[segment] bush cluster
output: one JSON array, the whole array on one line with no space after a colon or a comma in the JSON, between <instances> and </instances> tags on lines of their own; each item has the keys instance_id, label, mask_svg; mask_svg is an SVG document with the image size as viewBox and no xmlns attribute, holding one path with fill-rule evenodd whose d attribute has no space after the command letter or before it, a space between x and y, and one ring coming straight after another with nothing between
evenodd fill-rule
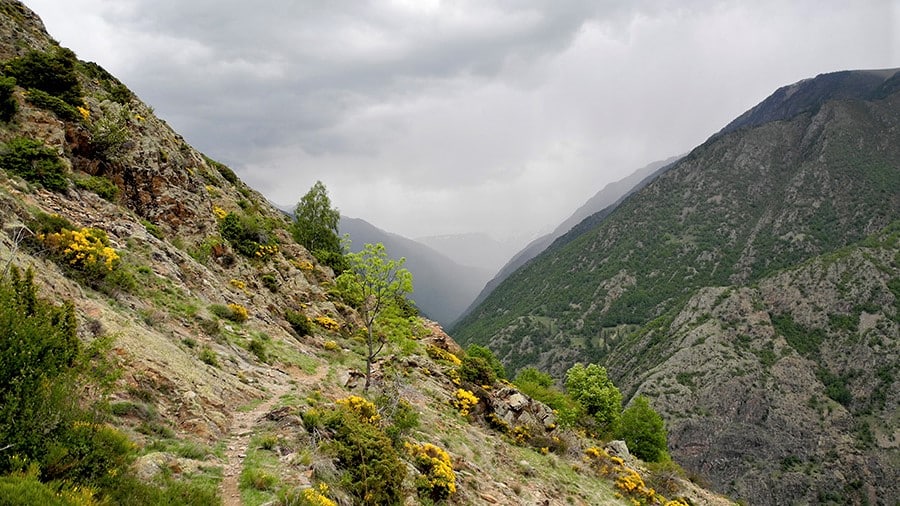
<instances>
[{"instance_id":1,"label":"bush cluster","mask_svg":"<svg viewBox=\"0 0 900 506\"><path fill-rule=\"evenodd\" d=\"M14 78L8 77L0 77L0 121L7 122L11 121L15 115L18 109L18 104L15 99L14 94L16 82Z\"/></svg>"},{"instance_id":2,"label":"bush cluster","mask_svg":"<svg viewBox=\"0 0 900 506\"><path fill-rule=\"evenodd\" d=\"M115 202L119 194L119 188L109 178L101 176L91 176L84 178L75 179L75 186L92 192L104 199L111 202Z\"/></svg>"},{"instance_id":3,"label":"bush cluster","mask_svg":"<svg viewBox=\"0 0 900 506\"><path fill-rule=\"evenodd\" d=\"M238 253L249 258L265 258L278 252L277 245L269 230L257 217L240 213L230 212L220 219L219 228L222 237L226 239Z\"/></svg>"},{"instance_id":4,"label":"bush cluster","mask_svg":"<svg viewBox=\"0 0 900 506\"><path fill-rule=\"evenodd\" d=\"M301 337L312 334L313 328L311 321L306 315L301 312L289 309L285 311L285 318L293 330Z\"/></svg>"},{"instance_id":5,"label":"bush cluster","mask_svg":"<svg viewBox=\"0 0 900 506\"><path fill-rule=\"evenodd\" d=\"M355 499L355 503L368 505L399 504L403 502L402 484L407 472L406 467L390 438L377 421L374 421L366 403L347 399L346 403L341 401L336 408L322 415L321 420L322 425L331 435L331 439L325 444L325 448L336 459L338 467L342 472L340 483Z\"/></svg>"},{"instance_id":6,"label":"bush cluster","mask_svg":"<svg viewBox=\"0 0 900 506\"><path fill-rule=\"evenodd\" d=\"M456 492L456 477L449 456L446 451L430 443L416 444L406 443L406 449L412 458L416 468L421 474L416 479L416 486L420 496L428 497L433 501L440 501L445 499Z\"/></svg>"},{"instance_id":7,"label":"bush cluster","mask_svg":"<svg viewBox=\"0 0 900 506\"><path fill-rule=\"evenodd\" d=\"M77 59L75 53L63 47L47 52L32 50L23 56L12 60L6 63L3 70L6 75L14 77L19 86L28 89L35 89L40 90L60 99L74 107L80 105L82 98L82 91L77 77L76 68Z\"/></svg>"},{"instance_id":8,"label":"bush cluster","mask_svg":"<svg viewBox=\"0 0 900 506\"><path fill-rule=\"evenodd\" d=\"M56 152L39 141L27 138L20 137L11 140L0 148L0 169L19 176L29 182L39 184L50 190L61 192L66 190L68 186L65 168L62 161Z\"/></svg>"}]
</instances>

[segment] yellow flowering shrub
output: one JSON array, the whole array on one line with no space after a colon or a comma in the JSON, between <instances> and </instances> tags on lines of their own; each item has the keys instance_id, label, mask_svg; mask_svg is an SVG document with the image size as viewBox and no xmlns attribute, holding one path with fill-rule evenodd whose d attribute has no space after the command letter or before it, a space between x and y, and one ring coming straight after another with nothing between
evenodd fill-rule
<instances>
[{"instance_id":1,"label":"yellow flowering shrub","mask_svg":"<svg viewBox=\"0 0 900 506\"><path fill-rule=\"evenodd\" d=\"M79 230L64 229L58 232L37 235L38 239L54 252L62 256L72 267L82 270L95 270L99 267L107 272L112 271L121 259L115 249L111 247L106 232L95 228L83 228Z\"/></svg>"},{"instance_id":2,"label":"yellow flowering shrub","mask_svg":"<svg viewBox=\"0 0 900 506\"><path fill-rule=\"evenodd\" d=\"M255 254L256 258L266 258L274 255L278 253L279 249L277 244L258 244Z\"/></svg>"},{"instance_id":3,"label":"yellow flowering shrub","mask_svg":"<svg viewBox=\"0 0 900 506\"><path fill-rule=\"evenodd\" d=\"M639 473L635 470L627 466L621 458L609 455L606 451L593 447L585 449L585 460L599 475L615 479L615 485L621 492L629 497L633 503L638 505L647 504L671 504L671 506L678 506L678 502L667 501L666 498L656 493L654 489L648 487Z\"/></svg>"},{"instance_id":4,"label":"yellow flowering shrub","mask_svg":"<svg viewBox=\"0 0 900 506\"><path fill-rule=\"evenodd\" d=\"M333 319L327 316L321 315L314 318L313 321L320 326L329 331L336 332L340 330L340 323Z\"/></svg>"},{"instance_id":5,"label":"yellow flowering shrub","mask_svg":"<svg viewBox=\"0 0 900 506\"><path fill-rule=\"evenodd\" d=\"M326 497L329 489L326 483L320 483L318 489L314 488L307 488L303 490L299 499L299 504L305 506L336 506L336 502Z\"/></svg>"},{"instance_id":6,"label":"yellow flowering shrub","mask_svg":"<svg viewBox=\"0 0 900 506\"><path fill-rule=\"evenodd\" d=\"M462 361L454 354L450 352L433 345L428 345L426 348L426 352L432 359L445 361L457 366L461 365Z\"/></svg>"},{"instance_id":7,"label":"yellow flowering shrub","mask_svg":"<svg viewBox=\"0 0 900 506\"><path fill-rule=\"evenodd\" d=\"M291 263L296 267L301 270L306 272L313 271L314 267L312 263L306 260L292 260Z\"/></svg>"},{"instance_id":8,"label":"yellow flowering shrub","mask_svg":"<svg viewBox=\"0 0 900 506\"><path fill-rule=\"evenodd\" d=\"M216 217L216 218L221 220L225 218L229 213L225 210L222 208L218 206L213 206L213 210L212 208L213 213Z\"/></svg>"},{"instance_id":9,"label":"yellow flowering shrub","mask_svg":"<svg viewBox=\"0 0 900 506\"><path fill-rule=\"evenodd\" d=\"M346 398L337 400L336 403L340 406L346 407L349 410L359 416L362 420L372 424L374 424L380 421L380 416L375 405L371 402L359 396L352 395Z\"/></svg>"},{"instance_id":10,"label":"yellow flowering shrub","mask_svg":"<svg viewBox=\"0 0 900 506\"><path fill-rule=\"evenodd\" d=\"M408 453L412 458L417 469L422 473L416 480L416 485L421 495L426 495L434 501L441 501L456 492L455 476L449 456L446 451L430 443L416 444L405 443L405 447Z\"/></svg>"},{"instance_id":11,"label":"yellow flowering shrub","mask_svg":"<svg viewBox=\"0 0 900 506\"><path fill-rule=\"evenodd\" d=\"M472 408L478 403L478 399L473 392L461 388L456 390L455 397L451 402L454 407L459 410L460 414L463 416L467 416Z\"/></svg>"},{"instance_id":12,"label":"yellow flowering shrub","mask_svg":"<svg viewBox=\"0 0 900 506\"><path fill-rule=\"evenodd\" d=\"M89 121L90 119L90 110L84 107L80 106L79 105L76 109L80 114L85 122Z\"/></svg>"},{"instance_id":13,"label":"yellow flowering shrub","mask_svg":"<svg viewBox=\"0 0 900 506\"><path fill-rule=\"evenodd\" d=\"M232 315L230 319L238 323L246 322L249 317L248 309L240 304L232 303L227 305L231 311Z\"/></svg>"},{"instance_id":14,"label":"yellow flowering shrub","mask_svg":"<svg viewBox=\"0 0 900 506\"><path fill-rule=\"evenodd\" d=\"M237 279L231 279L229 283L234 287L240 290L244 290L246 288L246 284L242 281Z\"/></svg>"},{"instance_id":15,"label":"yellow flowering shrub","mask_svg":"<svg viewBox=\"0 0 900 506\"><path fill-rule=\"evenodd\" d=\"M340 350L340 347L336 341L332 340L326 340L323 346L326 350L331 351L336 351Z\"/></svg>"}]
</instances>

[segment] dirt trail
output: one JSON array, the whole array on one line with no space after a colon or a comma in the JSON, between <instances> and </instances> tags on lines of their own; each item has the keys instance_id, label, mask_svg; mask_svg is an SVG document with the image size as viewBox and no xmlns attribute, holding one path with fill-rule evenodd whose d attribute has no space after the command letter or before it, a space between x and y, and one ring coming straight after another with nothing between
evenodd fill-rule
<instances>
[{"instance_id":1,"label":"dirt trail","mask_svg":"<svg viewBox=\"0 0 900 506\"><path fill-rule=\"evenodd\" d=\"M324 378L328 368L321 365L313 375L306 375L301 371L294 369L289 371L290 376L297 384L275 383L268 385L268 397L250 411L244 412L235 412L227 438L225 455L226 461L223 467L223 479L220 485L220 494L224 506L242 506L239 488L239 479L251 437L255 428L265 415L270 412L277 403L282 395L294 389L302 389L319 382Z\"/></svg>"}]
</instances>

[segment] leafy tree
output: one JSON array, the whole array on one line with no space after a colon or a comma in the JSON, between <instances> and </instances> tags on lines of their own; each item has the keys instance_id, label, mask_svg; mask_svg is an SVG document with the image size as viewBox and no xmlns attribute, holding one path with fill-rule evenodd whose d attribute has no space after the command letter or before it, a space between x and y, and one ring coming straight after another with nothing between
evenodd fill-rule
<instances>
[{"instance_id":1,"label":"leafy tree","mask_svg":"<svg viewBox=\"0 0 900 506\"><path fill-rule=\"evenodd\" d=\"M630 451L640 458L648 462L660 462L668 459L667 446L667 435L663 419L650 405L646 397L639 394L623 412L616 433L616 437L625 441Z\"/></svg>"},{"instance_id":2,"label":"leafy tree","mask_svg":"<svg viewBox=\"0 0 900 506\"><path fill-rule=\"evenodd\" d=\"M308 250L320 261L330 266L336 270L346 266L341 264L343 253L341 241L338 235L338 226L340 215L339 210L333 207L326 188L321 181L317 181L313 186L300 200L295 209L292 232L294 239Z\"/></svg>"},{"instance_id":3,"label":"leafy tree","mask_svg":"<svg viewBox=\"0 0 900 506\"><path fill-rule=\"evenodd\" d=\"M376 335L374 327L377 319L388 306L395 304L413 290L412 275L408 270L402 267L405 262L405 257L398 260L389 259L383 244L377 244L366 244L362 251L346 255L349 268L335 280L339 289L353 299L359 301L359 310L366 328L367 353L366 360L366 378L365 389L368 390L371 382L371 365L386 343L386 337L380 333Z\"/></svg>"},{"instance_id":4,"label":"leafy tree","mask_svg":"<svg viewBox=\"0 0 900 506\"><path fill-rule=\"evenodd\" d=\"M587 366L577 363L567 371L565 386L570 396L581 404L588 414L592 416L602 429L610 430L614 427L622 410L622 396L619 390L608 377L606 369L596 364L591 364Z\"/></svg>"},{"instance_id":5,"label":"leafy tree","mask_svg":"<svg viewBox=\"0 0 900 506\"><path fill-rule=\"evenodd\" d=\"M502 379L506 379L506 372L504 366L489 348L473 343L468 346L466 350L467 356L483 358L494 372L496 378Z\"/></svg>"}]
</instances>

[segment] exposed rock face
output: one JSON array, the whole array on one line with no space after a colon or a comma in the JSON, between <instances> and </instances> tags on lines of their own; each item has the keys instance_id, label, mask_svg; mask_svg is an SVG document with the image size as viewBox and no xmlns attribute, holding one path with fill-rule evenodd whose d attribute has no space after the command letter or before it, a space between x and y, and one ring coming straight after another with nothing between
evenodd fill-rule
<instances>
[{"instance_id":1,"label":"exposed rock face","mask_svg":"<svg viewBox=\"0 0 900 506\"><path fill-rule=\"evenodd\" d=\"M710 478L717 488L756 504L778 504L796 502L885 503L899 494L900 473L894 464L900 452L900 429L895 418L900 408L900 356L900 332L897 290L900 286L900 235L897 228L862 247L852 248L762 280L757 287L704 289L688 301L669 324L645 333L634 349L644 350L638 355L613 354L610 360L626 391L648 395L667 420L671 453L687 468ZM632 376L624 371L643 371Z\"/></svg>"}]
</instances>

